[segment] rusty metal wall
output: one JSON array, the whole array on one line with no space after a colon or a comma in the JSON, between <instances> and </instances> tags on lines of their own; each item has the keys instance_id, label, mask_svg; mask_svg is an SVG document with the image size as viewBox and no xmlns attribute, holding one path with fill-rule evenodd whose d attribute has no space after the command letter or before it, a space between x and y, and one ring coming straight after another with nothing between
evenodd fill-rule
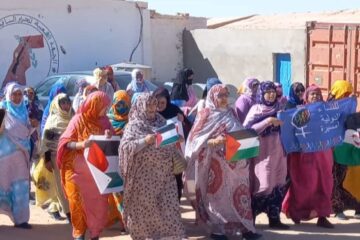
<instances>
[{"instance_id":1,"label":"rusty metal wall","mask_svg":"<svg viewBox=\"0 0 360 240\"><path fill-rule=\"evenodd\" d=\"M313 22L308 22L307 25L307 85L314 83L321 87L325 96L328 93L334 81L342 79L350 81L354 87L354 93L359 94L360 90L359 76L360 70L360 55L359 57L360 41L359 30L360 24L323 23Z\"/></svg>"}]
</instances>

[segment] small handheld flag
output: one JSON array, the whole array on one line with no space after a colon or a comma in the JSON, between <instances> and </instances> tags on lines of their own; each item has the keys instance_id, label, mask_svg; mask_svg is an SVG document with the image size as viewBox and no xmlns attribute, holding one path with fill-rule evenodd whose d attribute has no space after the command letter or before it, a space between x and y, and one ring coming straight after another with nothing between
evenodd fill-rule
<instances>
[{"instance_id":1,"label":"small handheld flag","mask_svg":"<svg viewBox=\"0 0 360 240\"><path fill-rule=\"evenodd\" d=\"M179 141L180 137L177 131L176 127L174 123L170 123L172 124L169 124L157 129L156 132L156 147L165 146L171 144L173 144Z\"/></svg>"},{"instance_id":2,"label":"small handheld flag","mask_svg":"<svg viewBox=\"0 0 360 240\"><path fill-rule=\"evenodd\" d=\"M225 157L227 161L237 161L241 160L255 157L259 155L259 139L257 133L252 129L242 129L244 130L235 131L226 134L225 152L226 152Z\"/></svg>"}]
</instances>

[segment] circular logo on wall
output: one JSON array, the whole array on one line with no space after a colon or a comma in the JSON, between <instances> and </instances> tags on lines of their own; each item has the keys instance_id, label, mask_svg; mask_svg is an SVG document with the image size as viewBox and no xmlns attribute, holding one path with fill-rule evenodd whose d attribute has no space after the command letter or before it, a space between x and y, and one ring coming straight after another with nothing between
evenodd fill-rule
<instances>
[{"instance_id":1,"label":"circular logo on wall","mask_svg":"<svg viewBox=\"0 0 360 240\"><path fill-rule=\"evenodd\" d=\"M59 69L59 50L58 45L50 29L40 20L31 16L23 14L13 14L0 18L0 42L5 43L0 45L0 64L4 67L0 69L0 73L1 89L9 82L15 81L22 85L29 85L40 81L45 77L51 74L57 73Z\"/></svg>"}]
</instances>

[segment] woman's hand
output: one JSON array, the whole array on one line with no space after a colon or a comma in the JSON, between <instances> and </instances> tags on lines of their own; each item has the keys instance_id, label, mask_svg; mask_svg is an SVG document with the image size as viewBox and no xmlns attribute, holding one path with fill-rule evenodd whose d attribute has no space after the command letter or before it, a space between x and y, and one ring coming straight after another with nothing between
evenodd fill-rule
<instances>
[{"instance_id":1,"label":"woman's hand","mask_svg":"<svg viewBox=\"0 0 360 240\"><path fill-rule=\"evenodd\" d=\"M177 119L181 122L183 123L184 121L185 120L183 115L179 113L177 115Z\"/></svg>"},{"instance_id":2,"label":"woman's hand","mask_svg":"<svg viewBox=\"0 0 360 240\"><path fill-rule=\"evenodd\" d=\"M105 136L108 140L109 139L112 137L112 132L108 129L106 129L105 132Z\"/></svg>"},{"instance_id":3,"label":"woman's hand","mask_svg":"<svg viewBox=\"0 0 360 240\"><path fill-rule=\"evenodd\" d=\"M208 145L212 146L213 147L214 147L218 145L224 144L226 140L227 139L223 136L221 135L216 138L214 139L209 139L208 141Z\"/></svg>"},{"instance_id":4,"label":"woman's hand","mask_svg":"<svg viewBox=\"0 0 360 240\"><path fill-rule=\"evenodd\" d=\"M147 145L150 145L155 143L155 138L156 140L155 135L156 134L149 134L145 137L145 141Z\"/></svg>"},{"instance_id":5,"label":"woman's hand","mask_svg":"<svg viewBox=\"0 0 360 240\"><path fill-rule=\"evenodd\" d=\"M92 142L92 141L88 139L82 142L80 142L81 149L84 149L90 147Z\"/></svg>"},{"instance_id":6,"label":"woman's hand","mask_svg":"<svg viewBox=\"0 0 360 240\"><path fill-rule=\"evenodd\" d=\"M270 117L269 120L270 124L274 126L275 127L279 126L283 124L283 122L275 117Z\"/></svg>"}]
</instances>

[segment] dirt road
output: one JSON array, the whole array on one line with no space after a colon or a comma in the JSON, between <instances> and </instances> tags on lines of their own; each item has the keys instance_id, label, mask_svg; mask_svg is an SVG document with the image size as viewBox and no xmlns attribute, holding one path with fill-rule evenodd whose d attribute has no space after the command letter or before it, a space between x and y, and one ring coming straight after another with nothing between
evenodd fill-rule
<instances>
[{"instance_id":1,"label":"dirt road","mask_svg":"<svg viewBox=\"0 0 360 240\"><path fill-rule=\"evenodd\" d=\"M257 217L256 222L256 226L258 230L263 236L264 240L360 240L360 220L351 219L347 221L339 221L333 217L329 220L336 225L335 229L325 229L316 227L314 220L296 225L292 224L291 220L286 219L282 216L283 221L291 225L290 231L276 231L270 230L267 226L267 219L264 214ZM0 215L0 240L71 240L71 227L63 221L53 221L46 212L39 207L31 206L31 217L30 222L34 228L30 230L15 229L10 220L5 215ZM181 205L183 221L186 227L188 235L190 240L201 239L209 239L207 231L202 227L194 226L194 213L190 206L183 201ZM113 226L102 234L101 239L106 240L130 240L131 238L127 235L120 236L118 225ZM354 214L352 210L345 213L350 216ZM240 237L232 237L231 240L240 239Z\"/></svg>"}]
</instances>

